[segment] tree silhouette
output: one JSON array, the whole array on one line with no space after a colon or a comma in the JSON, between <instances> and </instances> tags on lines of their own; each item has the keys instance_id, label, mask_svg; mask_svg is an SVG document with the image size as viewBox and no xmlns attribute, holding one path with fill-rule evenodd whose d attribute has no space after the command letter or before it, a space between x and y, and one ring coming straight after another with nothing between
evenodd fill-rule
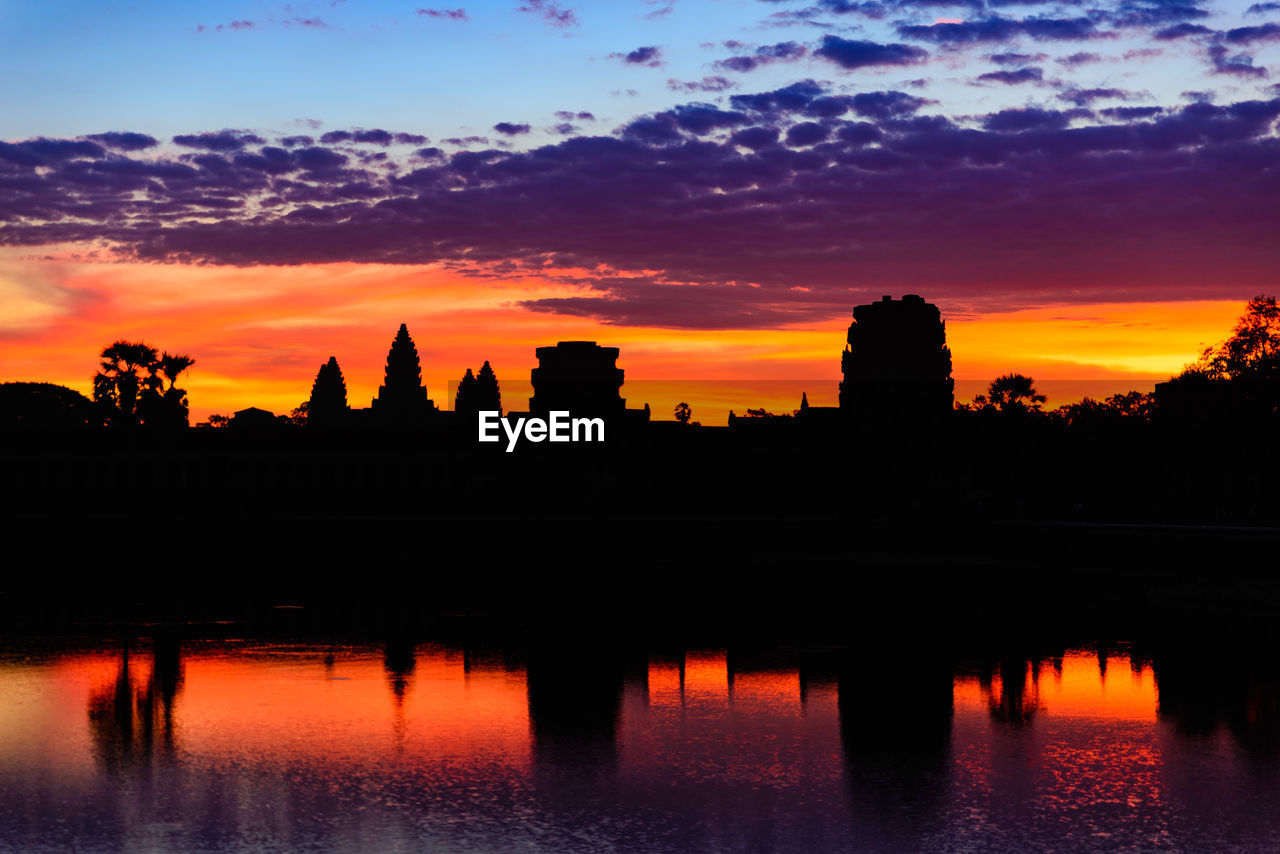
<instances>
[{"instance_id":1,"label":"tree silhouette","mask_svg":"<svg viewBox=\"0 0 1280 854\"><path fill-rule=\"evenodd\" d=\"M1275 297L1259 295L1249 301L1245 313L1237 323L1231 336L1222 344L1206 349L1199 360L1180 375L1199 374L1213 380L1222 380L1269 388L1274 396L1280 383L1280 310Z\"/></svg>"},{"instance_id":2,"label":"tree silhouette","mask_svg":"<svg viewBox=\"0 0 1280 854\"><path fill-rule=\"evenodd\" d=\"M1144 393L1137 390L1113 395L1100 402L1086 396L1078 402L1061 406L1055 410L1055 414L1069 425L1075 426L1092 423L1110 422L1118 418L1149 420L1153 415L1155 396L1151 393Z\"/></svg>"},{"instance_id":3,"label":"tree silhouette","mask_svg":"<svg viewBox=\"0 0 1280 854\"><path fill-rule=\"evenodd\" d=\"M1040 412L1040 406L1047 400L1045 395L1039 393L1034 387L1032 378L1018 373L1012 373L999 376L990 383L984 403L988 403L1002 412ZM979 398L975 398L975 403L979 403Z\"/></svg>"},{"instance_id":4,"label":"tree silhouette","mask_svg":"<svg viewBox=\"0 0 1280 854\"><path fill-rule=\"evenodd\" d=\"M688 424L691 419L691 408L688 403L682 401L675 406L674 411L674 416L676 421L682 424Z\"/></svg>"},{"instance_id":5,"label":"tree silhouette","mask_svg":"<svg viewBox=\"0 0 1280 854\"><path fill-rule=\"evenodd\" d=\"M174 355L164 352L160 359L160 371L169 382L169 391L175 391L175 384L178 376L194 364L195 360L186 354Z\"/></svg>"},{"instance_id":6,"label":"tree silhouette","mask_svg":"<svg viewBox=\"0 0 1280 854\"><path fill-rule=\"evenodd\" d=\"M144 343L119 340L100 353L100 371L93 377L93 395L96 402L111 407L115 420L125 423L142 423L152 427L182 428L187 426L188 408L185 390L175 387L178 376L196 361L188 355L158 354L156 349ZM170 385L165 389L164 379L168 379Z\"/></svg>"},{"instance_id":7,"label":"tree silhouette","mask_svg":"<svg viewBox=\"0 0 1280 854\"><path fill-rule=\"evenodd\" d=\"M1229 338L1219 345L1206 349L1198 360L1162 386L1160 393L1161 414L1174 418L1199 418L1209 416L1232 419L1261 417L1269 423L1280 410L1280 311L1275 297L1260 296L1252 298Z\"/></svg>"},{"instance_id":8,"label":"tree silhouette","mask_svg":"<svg viewBox=\"0 0 1280 854\"><path fill-rule=\"evenodd\" d=\"M63 430L102 426L107 415L102 404L92 402L82 394L66 387L48 383L12 382L0 384L0 429Z\"/></svg>"},{"instance_id":9,"label":"tree silhouette","mask_svg":"<svg viewBox=\"0 0 1280 854\"><path fill-rule=\"evenodd\" d=\"M308 403L308 422L311 426L328 427L341 425L349 411L345 381L335 357L331 356L328 361L318 371Z\"/></svg>"},{"instance_id":10,"label":"tree silhouette","mask_svg":"<svg viewBox=\"0 0 1280 854\"><path fill-rule=\"evenodd\" d=\"M153 426L164 426L179 428L188 426L189 408L185 389L175 387L178 376L194 364L195 360L186 354L174 355L164 352L158 362L159 373L169 381L169 387L161 394L154 384L145 390L143 402L145 406L144 421Z\"/></svg>"},{"instance_id":11,"label":"tree silhouette","mask_svg":"<svg viewBox=\"0 0 1280 854\"><path fill-rule=\"evenodd\" d=\"M159 367L157 350L141 342L118 340L103 350L100 355L100 369L93 378L93 399L97 402L109 405L120 420L130 424L139 421L138 405L143 392L160 384L156 372ZM146 375L141 377L139 372L146 370Z\"/></svg>"}]
</instances>

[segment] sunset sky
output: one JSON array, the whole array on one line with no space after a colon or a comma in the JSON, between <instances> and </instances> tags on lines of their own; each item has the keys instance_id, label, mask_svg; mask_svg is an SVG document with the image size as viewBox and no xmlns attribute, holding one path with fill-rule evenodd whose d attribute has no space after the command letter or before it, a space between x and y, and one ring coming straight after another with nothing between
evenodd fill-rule
<instances>
[{"instance_id":1,"label":"sunset sky","mask_svg":"<svg viewBox=\"0 0 1280 854\"><path fill-rule=\"evenodd\" d=\"M629 405L652 404L659 419L682 397L709 423L750 396L741 383L778 383L758 403L780 409L800 384L815 402L831 402L852 306L890 294L919 293L942 308L962 399L1002 371L1031 373L1056 402L1152 384L1227 335L1249 296L1275 292L1280 259L1280 2L1173 0L656 0L474 2L435 7L393 2L55 4L9 0L0 11L0 379L58 382L88 393L98 351L116 339L138 340L197 359L186 379L194 420L254 405L282 413L305 401L318 366L337 355L354 405L368 405L398 324L409 324L432 398L447 408L462 371L492 361L510 408L523 408L534 347L582 338L621 348Z\"/></svg>"}]
</instances>

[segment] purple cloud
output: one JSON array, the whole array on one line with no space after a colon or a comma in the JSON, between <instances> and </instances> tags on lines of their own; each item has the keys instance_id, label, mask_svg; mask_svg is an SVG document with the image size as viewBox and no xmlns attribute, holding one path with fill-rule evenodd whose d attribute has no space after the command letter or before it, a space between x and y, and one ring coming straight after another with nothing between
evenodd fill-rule
<instances>
[{"instance_id":1,"label":"purple cloud","mask_svg":"<svg viewBox=\"0 0 1280 854\"><path fill-rule=\"evenodd\" d=\"M1227 31L1223 35L1224 40L1233 44L1251 44L1259 42L1266 43L1280 41L1280 24L1274 23L1268 23L1257 26L1235 28Z\"/></svg>"},{"instance_id":2,"label":"purple cloud","mask_svg":"<svg viewBox=\"0 0 1280 854\"><path fill-rule=\"evenodd\" d=\"M493 126L493 130L506 136L512 136L526 134L530 132L531 126L525 122L519 124L507 122L499 122Z\"/></svg>"},{"instance_id":3,"label":"purple cloud","mask_svg":"<svg viewBox=\"0 0 1280 854\"><path fill-rule=\"evenodd\" d=\"M1002 70L985 73L978 76L977 81L1001 83L1007 85L1017 85L1027 83L1040 83L1043 79L1043 70L1038 67L1027 67L1014 70Z\"/></svg>"},{"instance_id":4,"label":"purple cloud","mask_svg":"<svg viewBox=\"0 0 1280 854\"><path fill-rule=\"evenodd\" d=\"M1025 36L1038 41L1061 40L1086 40L1099 35L1093 20L1085 17L1066 19L1041 18L1015 19L997 16L956 23L945 22L929 25L898 25L897 30L900 36L946 45L1007 42L1019 36Z\"/></svg>"},{"instance_id":5,"label":"purple cloud","mask_svg":"<svg viewBox=\"0 0 1280 854\"><path fill-rule=\"evenodd\" d=\"M1243 77L1268 77L1267 68L1253 65L1253 58L1245 54L1229 55L1229 49L1224 45L1217 44L1209 46L1207 51L1214 73L1225 74Z\"/></svg>"},{"instance_id":6,"label":"purple cloud","mask_svg":"<svg viewBox=\"0 0 1280 854\"><path fill-rule=\"evenodd\" d=\"M468 12L463 8L453 9L442 9L420 8L416 10L418 15L439 19L460 20L469 20Z\"/></svg>"},{"instance_id":7,"label":"purple cloud","mask_svg":"<svg viewBox=\"0 0 1280 854\"><path fill-rule=\"evenodd\" d=\"M1078 52L1056 59L1055 62L1068 67L1074 67L1086 64L1100 62L1102 58L1099 54L1090 52Z\"/></svg>"},{"instance_id":8,"label":"purple cloud","mask_svg":"<svg viewBox=\"0 0 1280 854\"><path fill-rule=\"evenodd\" d=\"M735 88L738 84L722 76L705 76L699 81L680 81L673 78L667 80L667 88L673 91L684 92L721 92L731 88Z\"/></svg>"},{"instance_id":9,"label":"purple cloud","mask_svg":"<svg viewBox=\"0 0 1280 854\"><path fill-rule=\"evenodd\" d=\"M1199 35L1212 35L1215 31L1203 25L1184 22L1156 31L1153 35L1153 39L1164 41L1174 40Z\"/></svg>"},{"instance_id":10,"label":"purple cloud","mask_svg":"<svg viewBox=\"0 0 1280 854\"><path fill-rule=\"evenodd\" d=\"M254 134L228 130L217 132L210 132L198 134L177 135L172 138L173 143L181 146L212 151L233 151L242 149L247 145L264 143L263 139Z\"/></svg>"},{"instance_id":11,"label":"purple cloud","mask_svg":"<svg viewBox=\"0 0 1280 854\"><path fill-rule=\"evenodd\" d=\"M660 49L656 46L643 46L626 53L617 52L609 54L609 58L620 59L626 64L639 65L647 67L658 67L662 65Z\"/></svg>"},{"instance_id":12,"label":"purple cloud","mask_svg":"<svg viewBox=\"0 0 1280 854\"><path fill-rule=\"evenodd\" d=\"M1275 204L1275 131L1280 99L1158 107L1116 107L1097 120L1087 111L1026 107L973 118L921 114L919 100L900 92L834 94L811 80L773 91L733 96L729 108L689 103L627 123L616 136L572 136L525 151L419 149L393 172L351 154L351 141L289 147L247 142L243 130L185 135L204 142L228 134L237 145L197 146L178 154L107 147L107 141L35 139L0 144L0 245L94 242L135 260L247 265L331 262L442 263L475 275L501 275L499 263L552 276L567 270L622 271L576 280L587 292L525 307L622 323L701 328L769 326L838 316L866 295L909 282L943 303L994 306L1052 300L1223 298L1271 285L1280 257L1280 211ZM396 158L395 150L365 150L366 158ZM842 103L856 121L828 114Z\"/></svg>"},{"instance_id":13,"label":"purple cloud","mask_svg":"<svg viewBox=\"0 0 1280 854\"><path fill-rule=\"evenodd\" d=\"M579 22L576 17L574 10L563 8L551 0L526 0L525 4L517 7L517 11L528 13L540 17L553 27L562 28L573 26L577 26Z\"/></svg>"},{"instance_id":14,"label":"purple cloud","mask_svg":"<svg viewBox=\"0 0 1280 854\"><path fill-rule=\"evenodd\" d=\"M761 66L777 62L791 62L804 57L809 52L806 47L794 41L789 41L770 45L758 46L751 54L729 57L719 60L713 65L717 68L743 73L749 72ZM739 42L729 41L724 44L733 49L747 47Z\"/></svg>"},{"instance_id":15,"label":"purple cloud","mask_svg":"<svg viewBox=\"0 0 1280 854\"><path fill-rule=\"evenodd\" d=\"M871 66L902 66L922 63L929 58L929 53L924 49L903 44L883 44L867 41L847 40L830 34L823 36L822 45L813 55L827 59L846 69L854 69Z\"/></svg>"},{"instance_id":16,"label":"purple cloud","mask_svg":"<svg viewBox=\"0 0 1280 854\"><path fill-rule=\"evenodd\" d=\"M1138 97L1137 93L1117 88L1098 87L1084 89L1068 88L1058 93L1057 98L1083 107L1090 104L1094 101L1103 99L1130 100Z\"/></svg>"},{"instance_id":17,"label":"purple cloud","mask_svg":"<svg viewBox=\"0 0 1280 854\"><path fill-rule=\"evenodd\" d=\"M136 151L154 147L159 144L157 139L149 135L131 132L109 132L89 135L83 138L100 143L107 148L123 151Z\"/></svg>"}]
</instances>

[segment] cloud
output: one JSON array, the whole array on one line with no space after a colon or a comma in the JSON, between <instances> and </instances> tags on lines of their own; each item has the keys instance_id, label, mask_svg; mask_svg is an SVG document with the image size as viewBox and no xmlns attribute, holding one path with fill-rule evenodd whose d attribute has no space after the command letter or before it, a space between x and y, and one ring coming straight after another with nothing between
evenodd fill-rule
<instances>
[{"instance_id":1,"label":"cloud","mask_svg":"<svg viewBox=\"0 0 1280 854\"><path fill-rule=\"evenodd\" d=\"M786 136L787 144L792 147L806 147L815 145L826 140L831 134L830 128L814 122L802 122L789 128Z\"/></svg>"},{"instance_id":2,"label":"cloud","mask_svg":"<svg viewBox=\"0 0 1280 854\"><path fill-rule=\"evenodd\" d=\"M1096 100L1105 99L1130 100L1138 97L1136 93L1124 89L1106 87L1088 88L1083 89L1071 87L1058 93L1057 98L1072 103L1078 106L1086 106Z\"/></svg>"},{"instance_id":3,"label":"cloud","mask_svg":"<svg viewBox=\"0 0 1280 854\"><path fill-rule=\"evenodd\" d=\"M761 113L771 113L779 111L795 111L804 109L815 99L825 94L827 89L809 78L772 91L766 92L730 96L730 102L735 109L755 111Z\"/></svg>"},{"instance_id":4,"label":"cloud","mask_svg":"<svg viewBox=\"0 0 1280 854\"><path fill-rule=\"evenodd\" d=\"M1253 65L1253 58L1243 54L1229 55L1229 50L1225 45L1215 44L1208 47L1207 53L1214 72L1220 74L1225 74L1243 77L1268 77L1267 68Z\"/></svg>"},{"instance_id":5,"label":"cloud","mask_svg":"<svg viewBox=\"0 0 1280 854\"><path fill-rule=\"evenodd\" d=\"M1280 24L1274 23L1267 23L1257 26L1234 28L1223 33L1223 39L1232 44L1253 44L1259 42L1266 43L1280 41Z\"/></svg>"},{"instance_id":6,"label":"cloud","mask_svg":"<svg viewBox=\"0 0 1280 854\"><path fill-rule=\"evenodd\" d=\"M947 45L1007 42L1019 36L1025 36L1037 41L1068 40L1086 40L1100 35L1093 20L1087 17L1069 18L1037 18L1015 19L994 15L985 18L962 22L943 22L930 25L898 25L897 30L900 36Z\"/></svg>"},{"instance_id":7,"label":"cloud","mask_svg":"<svg viewBox=\"0 0 1280 854\"><path fill-rule=\"evenodd\" d=\"M470 19L465 8L451 9L442 9L420 8L415 11L420 16L427 16L432 18L464 21Z\"/></svg>"},{"instance_id":8,"label":"cloud","mask_svg":"<svg viewBox=\"0 0 1280 854\"><path fill-rule=\"evenodd\" d=\"M734 132L729 140L732 144L745 147L754 150L760 150L777 144L780 137L780 130L776 127L763 127L757 126Z\"/></svg>"},{"instance_id":9,"label":"cloud","mask_svg":"<svg viewBox=\"0 0 1280 854\"><path fill-rule=\"evenodd\" d=\"M1031 130L1060 130L1067 127L1073 117L1071 113L1029 107L1008 109L986 116L982 126L987 130L1008 133L1014 133Z\"/></svg>"},{"instance_id":10,"label":"cloud","mask_svg":"<svg viewBox=\"0 0 1280 854\"><path fill-rule=\"evenodd\" d=\"M245 130L185 134L202 144L175 151L109 148L106 140L40 138L0 144L0 243L9 246L91 243L133 260L227 265L283 265L341 262L463 265L500 275L499 264L580 277L581 293L525 307L625 323L691 328L760 327L837 316L866 294L909 287L945 303L1001 305L1013 301L1217 298L1272 286L1279 259L1280 210L1274 203L1275 135L1280 99L1111 108L1094 117L1088 110L1026 106L975 117L924 114L922 100L901 92L835 92L812 80L770 91L733 95L727 107L692 102L626 122L616 135L569 136L526 150L418 148L411 156L374 143L353 150L353 140L284 146L249 141Z\"/></svg>"},{"instance_id":11,"label":"cloud","mask_svg":"<svg viewBox=\"0 0 1280 854\"><path fill-rule=\"evenodd\" d=\"M861 116L876 119L894 119L910 115L931 101L925 98L918 98L905 92L860 92L851 99L854 112Z\"/></svg>"},{"instance_id":12,"label":"cloud","mask_svg":"<svg viewBox=\"0 0 1280 854\"><path fill-rule=\"evenodd\" d=\"M1099 54L1090 52L1077 52L1064 57L1057 58L1054 62L1069 67L1074 67L1086 64L1099 62L1103 59Z\"/></svg>"},{"instance_id":13,"label":"cloud","mask_svg":"<svg viewBox=\"0 0 1280 854\"><path fill-rule=\"evenodd\" d=\"M736 88L738 84L722 76L704 76L700 81L682 81L672 78L667 80L667 88L673 91L682 92L721 92L732 88Z\"/></svg>"},{"instance_id":14,"label":"cloud","mask_svg":"<svg viewBox=\"0 0 1280 854\"><path fill-rule=\"evenodd\" d=\"M531 127L528 123L521 123L499 122L493 126L493 130L506 136L512 136L530 133Z\"/></svg>"},{"instance_id":15,"label":"cloud","mask_svg":"<svg viewBox=\"0 0 1280 854\"><path fill-rule=\"evenodd\" d=\"M1107 108L1100 111L1104 117L1128 121L1139 119L1153 118L1164 113L1165 108L1157 106L1141 106L1139 107L1119 107Z\"/></svg>"},{"instance_id":16,"label":"cloud","mask_svg":"<svg viewBox=\"0 0 1280 854\"><path fill-rule=\"evenodd\" d=\"M83 138L97 142L108 148L123 151L136 151L150 148L159 144L157 139L149 135L132 132L109 132L88 135Z\"/></svg>"},{"instance_id":17,"label":"cloud","mask_svg":"<svg viewBox=\"0 0 1280 854\"><path fill-rule=\"evenodd\" d=\"M846 69L854 69L872 66L904 66L922 63L929 58L929 53L924 49L903 44L883 44L867 41L848 40L830 34L823 36L822 45L813 55L829 60Z\"/></svg>"},{"instance_id":18,"label":"cloud","mask_svg":"<svg viewBox=\"0 0 1280 854\"><path fill-rule=\"evenodd\" d=\"M1042 53L1030 54L1011 52L989 54L987 57L990 61L1000 65L1012 65L1023 66L1031 63L1044 61L1050 57Z\"/></svg>"},{"instance_id":19,"label":"cloud","mask_svg":"<svg viewBox=\"0 0 1280 854\"><path fill-rule=\"evenodd\" d=\"M1017 85L1027 83L1040 83L1043 79L1043 70L1038 67L1026 67L1013 70L1002 70L985 73L978 76L977 81L1000 83L1007 85Z\"/></svg>"},{"instance_id":20,"label":"cloud","mask_svg":"<svg viewBox=\"0 0 1280 854\"><path fill-rule=\"evenodd\" d=\"M1183 22L1157 31L1153 35L1153 39L1164 41L1174 40L1199 35L1212 35L1215 31L1203 25Z\"/></svg>"},{"instance_id":21,"label":"cloud","mask_svg":"<svg viewBox=\"0 0 1280 854\"><path fill-rule=\"evenodd\" d=\"M729 57L716 61L714 65L717 69L727 70L742 73L750 72L761 66L777 62L792 62L804 57L809 52L806 47L794 41L789 41L770 45L759 46L750 54ZM728 47L746 47L739 42L725 42Z\"/></svg>"},{"instance_id":22,"label":"cloud","mask_svg":"<svg viewBox=\"0 0 1280 854\"><path fill-rule=\"evenodd\" d=\"M573 9L562 8L552 0L526 0L525 4L517 7L517 11L536 15L552 26L558 28L563 28L580 25Z\"/></svg>"},{"instance_id":23,"label":"cloud","mask_svg":"<svg viewBox=\"0 0 1280 854\"><path fill-rule=\"evenodd\" d=\"M643 46L626 53L616 52L608 54L609 58L620 59L627 64L649 67L659 67L664 64L661 59L661 52L658 46Z\"/></svg>"},{"instance_id":24,"label":"cloud","mask_svg":"<svg viewBox=\"0 0 1280 854\"><path fill-rule=\"evenodd\" d=\"M171 141L180 146L215 151L233 151L242 149L247 145L264 143L263 139L255 134L229 130L224 130L219 132L210 132L195 134L178 135L173 137Z\"/></svg>"}]
</instances>

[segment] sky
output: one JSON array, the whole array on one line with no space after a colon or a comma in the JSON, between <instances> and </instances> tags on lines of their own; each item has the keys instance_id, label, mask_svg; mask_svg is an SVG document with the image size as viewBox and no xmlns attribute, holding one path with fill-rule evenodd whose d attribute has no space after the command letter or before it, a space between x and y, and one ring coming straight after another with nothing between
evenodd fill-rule
<instances>
[{"instance_id":1,"label":"sky","mask_svg":"<svg viewBox=\"0 0 1280 854\"><path fill-rule=\"evenodd\" d=\"M578 338L620 347L631 405L651 402L657 418L682 398L713 423L751 398L741 382L784 382L758 401L782 409L800 382L815 403L833 396L852 306L890 294L919 293L942 308L962 397L1007 370L1032 374L1059 401L1154 383L1227 335L1251 295L1274 292L1280 252L1280 3L1185 0L672 0L466 2L444 5L336 0L314 3L0 3L0 380L54 381L88 392L98 352L116 339L138 340L197 359L185 381L196 419L253 405L284 412L306 399L318 365L337 356L354 405L368 405L398 324L409 324L432 398L447 408L458 376L490 359L513 408L521 408L535 347Z\"/></svg>"}]
</instances>

